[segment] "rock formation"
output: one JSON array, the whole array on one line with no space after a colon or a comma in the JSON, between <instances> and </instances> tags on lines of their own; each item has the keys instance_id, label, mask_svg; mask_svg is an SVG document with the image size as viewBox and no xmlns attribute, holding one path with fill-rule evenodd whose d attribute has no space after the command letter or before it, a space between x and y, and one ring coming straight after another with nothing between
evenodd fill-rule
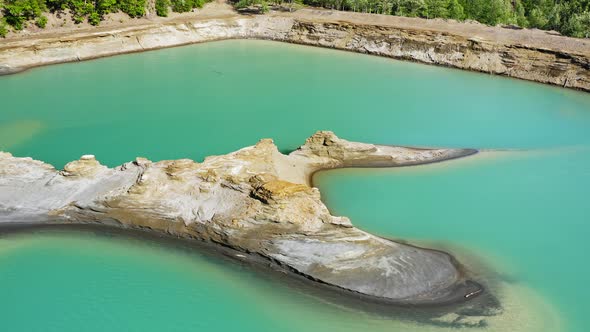
<instances>
[{"instance_id":1,"label":"rock formation","mask_svg":"<svg viewBox=\"0 0 590 332\"><path fill-rule=\"evenodd\" d=\"M69 163L60 171L45 163L28 158L17 158L8 153L0 152L0 222L75 223L100 223L128 228L145 228L178 236L210 241L249 254L257 255L292 271L318 281L375 298L398 303L427 304L457 301L479 290L479 285L469 281L449 254L419 248L386 240L354 228L346 217L332 216L321 200L319 190L310 186L311 174L320 169L353 166L401 166L440 161L472 154L475 150L445 149L417 149L348 142L337 137L332 132L318 132L307 140L305 145L288 155L281 154L271 139L264 139L256 144L226 155L208 157L201 164L187 159L152 162L142 157L114 169L103 166L91 154Z\"/></svg>"}]
</instances>

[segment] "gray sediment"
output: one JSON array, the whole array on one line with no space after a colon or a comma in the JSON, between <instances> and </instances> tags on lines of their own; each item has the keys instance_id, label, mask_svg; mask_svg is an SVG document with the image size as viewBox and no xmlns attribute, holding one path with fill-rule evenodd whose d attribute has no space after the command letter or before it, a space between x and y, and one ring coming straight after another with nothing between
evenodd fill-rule
<instances>
[{"instance_id":1,"label":"gray sediment","mask_svg":"<svg viewBox=\"0 0 590 332\"><path fill-rule=\"evenodd\" d=\"M266 257L251 253L247 253L214 243L197 239L183 238L148 229L137 229L123 228L105 223L84 223L74 224L53 219L51 224L39 220L32 222L21 220L0 223L0 238L23 234L65 234L75 236L79 233L100 236L138 239L161 245L168 249L190 254L196 253L218 264L242 265L263 280L333 305L352 310L357 310L388 319L404 320L450 328L485 326L487 318L501 313L502 309L499 301L487 292L467 302L462 299L450 300L444 303L421 305L402 304L353 292L314 280ZM465 319L452 322L441 321L440 317L452 314ZM463 287L473 287L478 290L479 284L468 283Z\"/></svg>"}]
</instances>

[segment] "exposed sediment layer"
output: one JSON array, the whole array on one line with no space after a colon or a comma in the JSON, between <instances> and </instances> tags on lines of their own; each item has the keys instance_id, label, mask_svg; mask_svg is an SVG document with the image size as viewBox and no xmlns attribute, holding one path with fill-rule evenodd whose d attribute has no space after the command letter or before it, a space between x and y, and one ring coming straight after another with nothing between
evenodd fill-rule
<instances>
[{"instance_id":1,"label":"exposed sediment layer","mask_svg":"<svg viewBox=\"0 0 590 332\"><path fill-rule=\"evenodd\" d=\"M14 73L31 67L49 64L84 60L113 55L222 39L245 38L273 40L339 49L501 75L582 90L590 91L590 41L551 35L541 31L517 30L507 33L505 29L458 23L394 17L390 16L305 9L292 13L275 13L255 16L227 15L217 18L209 16L166 21L160 21L122 28L107 28L8 40L0 43L0 74Z\"/></svg>"},{"instance_id":2,"label":"exposed sediment layer","mask_svg":"<svg viewBox=\"0 0 590 332\"><path fill-rule=\"evenodd\" d=\"M246 253L254 254L315 280L377 299L402 304L434 304L464 301L482 289L466 275L453 257L443 252L419 248L383 239L355 228L346 217L332 216L320 199L319 190L309 185L311 173L320 169L353 166L401 166L440 161L472 154L475 150L459 149L416 149L349 142L338 138L332 132L318 132L307 140L305 145L288 155L281 154L271 140L262 140L255 145L227 155L208 157L201 164L187 159L154 162L141 158L116 168L108 168L89 155L69 163L60 171L45 163L27 158L17 158L7 153L0 153L0 222L81 223L100 223L127 228L146 228L178 236L209 241Z\"/></svg>"}]
</instances>

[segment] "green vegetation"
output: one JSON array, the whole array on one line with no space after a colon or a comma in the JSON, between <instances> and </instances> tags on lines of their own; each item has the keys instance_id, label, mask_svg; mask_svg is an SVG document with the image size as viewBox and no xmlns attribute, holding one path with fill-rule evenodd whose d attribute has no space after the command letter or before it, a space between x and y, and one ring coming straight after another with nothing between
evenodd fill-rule
<instances>
[{"instance_id":1,"label":"green vegetation","mask_svg":"<svg viewBox=\"0 0 590 332\"><path fill-rule=\"evenodd\" d=\"M401 16L431 18L447 18L459 20L474 20L490 25L506 24L529 28L537 28L547 30L556 30L563 34L576 37L590 37L590 0L303 0L304 4L326 8L359 12L397 15ZM238 4L243 1L254 1L252 0L242 0Z\"/></svg>"},{"instance_id":2,"label":"green vegetation","mask_svg":"<svg viewBox=\"0 0 590 332\"><path fill-rule=\"evenodd\" d=\"M413 17L454 19L459 20L475 20L488 25L506 24L529 28L537 28L547 30L555 30L565 35L583 38L590 38L590 0L294 0L286 0L285 3L301 2L306 5L358 12L386 14ZM32 21L40 28L44 28L48 20L44 12L61 12L69 10L75 23L87 22L93 25L99 25L107 13L121 11L132 17L145 17L147 0L0 0L0 37L6 36L9 25L15 30L22 30L27 22ZM175 12L188 12L195 8L201 8L208 0L156 0L155 7L157 16L168 16L170 9ZM281 4L282 0L239 0L234 4L238 9L253 8L261 12L267 12L270 4Z\"/></svg>"},{"instance_id":3,"label":"green vegetation","mask_svg":"<svg viewBox=\"0 0 590 332\"><path fill-rule=\"evenodd\" d=\"M146 8L146 0L118 0L118 8L123 12L127 14L131 17L141 17L145 15L146 11L145 6Z\"/></svg>"},{"instance_id":4,"label":"green vegetation","mask_svg":"<svg viewBox=\"0 0 590 332\"><path fill-rule=\"evenodd\" d=\"M195 8L200 8L205 4L205 0L171 0L171 6L173 11L176 12L188 12Z\"/></svg>"},{"instance_id":5,"label":"green vegetation","mask_svg":"<svg viewBox=\"0 0 590 332\"><path fill-rule=\"evenodd\" d=\"M5 37L7 35L8 31L7 25L4 19L5 18L0 18L0 37Z\"/></svg>"},{"instance_id":6,"label":"green vegetation","mask_svg":"<svg viewBox=\"0 0 590 332\"><path fill-rule=\"evenodd\" d=\"M268 5L269 1L265 0L239 0L235 5L236 8L239 9L253 8L257 8L259 12L264 13L268 12L269 8Z\"/></svg>"},{"instance_id":7,"label":"green vegetation","mask_svg":"<svg viewBox=\"0 0 590 332\"><path fill-rule=\"evenodd\" d=\"M38 17L37 18L35 23L38 27L42 28L45 28L46 25L48 20L46 16L42 15Z\"/></svg>"},{"instance_id":8,"label":"green vegetation","mask_svg":"<svg viewBox=\"0 0 590 332\"><path fill-rule=\"evenodd\" d=\"M156 0L155 5L156 12L158 16L165 17L167 17L168 16L169 8L171 4L170 0Z\"/></svg>"},{"instance_id":9,"label":"green vegetation","mask_svg":"<svg viewBox=\"0 0 590 332\"><path fill-rule=\"evenodd\" d=\"M39 27L44 29L49 19L43 14L47 12L64 12L68 10L72 18L75 23L81 23L86 21L93 25L99 25L106 14L120 11L134 18L146 16L147 0L0 0L0 37L4 37L7 34L9 26L16 30L22 30L27 22L32 22ZM195 8L201 8L203 5L212 0L156 0L156 14L159 16L168 16L170 7L175 12L188 12Z\"/></svg>"},{"instance_id":10,"label":"green vegetation","mask_svg":"<svg viewBox=\"0 0 590 332\"><path fill-rule=\"evenodd\" d=\"M29 20L39 18L47 8L44 0L6 0L2 5L4 17L5 21L16 30L22 30L24 27L24 23Z\"/></svg>"}]
</instances>

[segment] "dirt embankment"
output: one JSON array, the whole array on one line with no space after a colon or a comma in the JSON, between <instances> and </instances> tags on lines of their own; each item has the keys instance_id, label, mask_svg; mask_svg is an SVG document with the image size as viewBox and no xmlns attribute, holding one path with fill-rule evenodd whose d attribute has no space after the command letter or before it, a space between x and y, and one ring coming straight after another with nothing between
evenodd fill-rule
<instances>
[{"instance_id":1,"label":"dirt embankment","mask_svg":"<svg viewBox=\"0 0 590 332\"><path fill-rule=\"evenodd\" d=\"M0 73L10 73L37 66L48 64L83 60L112 55L215 40L235 38L267 39L346 50L507 76L583 90L590 91L590 40L565 37L538 30L517 30L451 21L398 17L387 15L366 14L314 9L302 9L295 12L272 12L266 15L240 15L224 2L218 0L193 13L174 14L167 18L151 16L140 19L110 18L100 27L62 25L50 24L48 30L26 31L20 34L12 34L0 43Z\"/></svg>"}]
</instances>

